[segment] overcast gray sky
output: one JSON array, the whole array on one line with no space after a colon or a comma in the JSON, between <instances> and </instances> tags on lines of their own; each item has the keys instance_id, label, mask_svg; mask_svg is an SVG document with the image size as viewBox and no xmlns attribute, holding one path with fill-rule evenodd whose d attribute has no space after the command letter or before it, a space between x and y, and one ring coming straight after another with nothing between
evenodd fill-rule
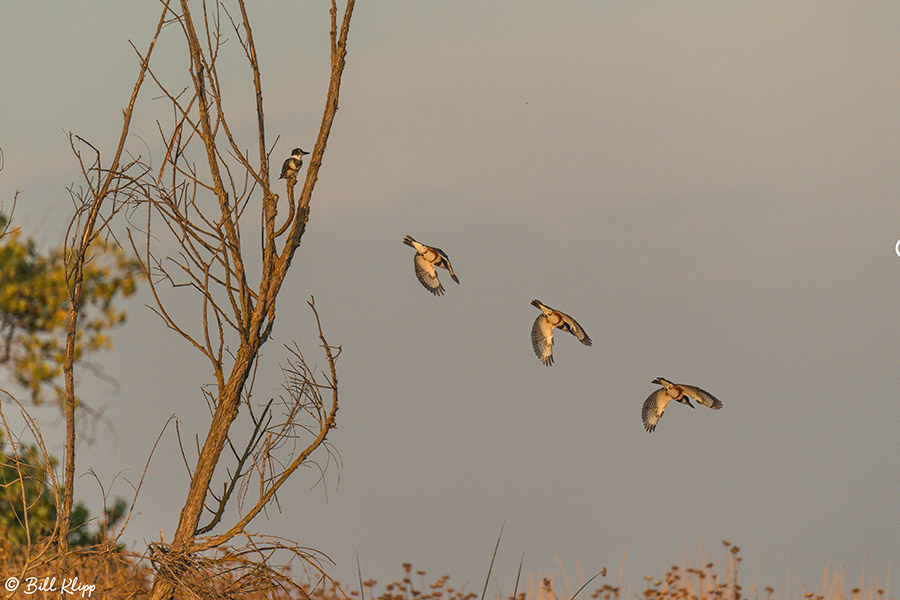
<instances>
[{"instance_id":1,"label":"overcast gray sky","mask_svg":"<svg viewBox=\"0 0 900 600\"><path fill-rule=\"evenodd\" d=\"M900 402L900 259L893 248L900 235L900 6L895 2L631 2L481 3L360 2L354 15L340 107L313 201L311 222L278 307L275 341L264 352L270 368L257 383L258 399L278 392L281 345L293 340L315 353L314 323L304 301L314 293L330 342L342 344L339 427L331 439L344 464L328 474L327 498L314 470L305 471L281 499L284 512L256 525L331 555L339 580L354 581L358 551L364 574L385 582L399 575L401 561L480 587L500 525L506 526L495 571L509 594L521 553L530 574L616 572L625 551L625 582L638 586L676 561L719 560L723 538L742 546L745 584L816 586L826 566L882 578L900 557ZM72 130L111 152L137 68L128 39L144 48L156 20L156 3L9 3L0 22L2 97L0 199L22 190L16 222L44 244L57 244L72 210L65 188L79 176L64 133ZM128 303L130 321L115 334L116 351L95 358L118 380L119 389L85 376L85 389L116 426L78 450L78 471L94 469L108 487L119 471L134 480L167 417L178 414L183 432L205 432L207 411L197 386L212 379L202 363L146 309L144 295ZM281 137L276 154L313 146L328 82L326 5L297 2L252 7L262 64L269 138ZM172 532L188 481L170 430L153 462L127 538L140 545ZM722 411L671 406L653 435L642 430L639 410L658 376L703 387L725 403ZM539 364L529 345L533 297L574 316L594 339L591 348L559 332L552 369ZM416 282L404 234L445 249L462 282L435 299ZM161 70L186 68L174 28L158 58ZM152 140L154 104L147 95L136 131ZM236 106L232 118L251 136L255 115ZM61 456L62 434L47 411L47 436ZM96 508L100 492L85 477L78 493ZM111 493L130 495L121 479Z\"/></svg>"}]
</instances>

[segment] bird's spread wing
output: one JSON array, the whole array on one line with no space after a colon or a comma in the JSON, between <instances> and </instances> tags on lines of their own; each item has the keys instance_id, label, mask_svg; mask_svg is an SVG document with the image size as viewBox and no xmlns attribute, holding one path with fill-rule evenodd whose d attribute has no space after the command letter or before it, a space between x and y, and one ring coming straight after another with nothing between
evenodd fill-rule
<instances>
[{"instance_id":1,"label":"bird's spread wing","mask_svg":"<svg viewBox=\"0 0 900 600\"><path fill-rule=\"evenodd\" d=\"M449 258L445 252L438 248L432 248L439 256L439 260L436 264L441 267L447 269L452 279L457 283L459 283L459 280L455 273L449 260Z\"/></svg>"},{"instance_id":2,"label":"bird's spread wing","mask_svg":"<svg viewBox=\"0 0 900 600\"><path fill-rule=\"evenodd\" d=\"M713 409L719 409L723 406L722 402L707 392L697 387L685 385L681 385L684 395L688 396L697 402Z\"/></svg>"},{"instance_id":3,"label":"bird's spread wing","mask_svg":"<svg viewBox=\"0 0 900 600\"><path fill-rule=\"evenodd\" d=\"M534 352L544 365L551 366L553 362L552 352L553 336L553 327L542 313L535 319L531 333L531 339Z\"/></svg>"},{"instance_id":4,"label":"bird's spread wing","mask_svg":"<svg viewBox=\"0 0 900 600\"><path fill-rule=\"evenodd\" d=\"M663 414L668 403L671 398L662 388L652 393L645 401L642 408L642 418L645 429L649 432L653 432L659 420Z\"/></svg>"},{"instance_id":5,"label":"bird's spread wing","mask_svg":"<svg viewBox=\"0 0 900 600\"><path fill-rule=\"evenodd\" d=\"M438 278L433 264L428 261L420 254L416 253L414 257L415 274L421 284L435 295L439 296L443 294L444 290Z\"/></svg>"},{"instance_id":6,"label":"bird's spread wing","mask_svg":"<svg viewBox=\"0 0 900 600\"><path fill-rule=\"evenodd\" d=\"M573 334L577 339L585 345L591 346L592 342L591 339L581 326L571 317L569 315L559 312L563 319L563 324L562 328Z\"/></svg>"}]
</instances>

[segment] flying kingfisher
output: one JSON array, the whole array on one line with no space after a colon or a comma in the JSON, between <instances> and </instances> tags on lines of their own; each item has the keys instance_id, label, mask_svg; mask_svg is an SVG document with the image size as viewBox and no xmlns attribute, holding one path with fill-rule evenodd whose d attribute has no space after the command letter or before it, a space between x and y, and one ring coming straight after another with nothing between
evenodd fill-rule
<instances>
[{"instance_id":1,"label":"flying kingfisher","mask_svg":"<svg viewBox=\"0 0 900 600\"><path fill-rule=\"evenodd\" d=\"M293 149L290 157L284 161L279 179L286 179L292 177L296 177L298 172L302 166L303 162L303 156L310 154L300 148Z\"/></svg>"},{"instance_id":2,"label":"flying kingfisher","mask_svg":"<svg viewBox=\"0 0 900 600\"><path fill-rule=\"evenodd\" d=\"M403 243L415 249L414 264L416 276L421 284L435 295L440 297L445 291L437 276L436 267L444 268L448 270L451 278L458 284L459 280L455 273L445 252L438 248L426 245L419 242L408 235L404 238Z\"/></svg>"},{"instance_id":3,"label":"flying kingfisher","mask_svg":"<svg viewBox=\"0 0 900 600\"><path fill-rule=\"evenodd\" d=\"M541 314L536 318L532 327L531 339L534 352L544 365L552 366L553 362L552 350L553 340L553 329L558 328L572 334L584 345L591 346L592 340L580 325L571 317L563 312L552 309L536 299L530 303L541 310Z\"/></svg>"},{"instance_id":4,"label":"flying kingfisher","mask_svg":"<svg viewBox=\"0 0 900 600\"><path fill-rule=\"evenodd\" d=\"M651 382L664 386L651 394L644 403L642 409L642 418L645 429L649 432L654 431L659 420L663 414L668 403L672 400L695 408L689 399L693 399L699 403L713 409L719 409L723 406L722 402L707 392L697 387L680 384L675 384L659 376Z\"/></svg>"}]
</instances>

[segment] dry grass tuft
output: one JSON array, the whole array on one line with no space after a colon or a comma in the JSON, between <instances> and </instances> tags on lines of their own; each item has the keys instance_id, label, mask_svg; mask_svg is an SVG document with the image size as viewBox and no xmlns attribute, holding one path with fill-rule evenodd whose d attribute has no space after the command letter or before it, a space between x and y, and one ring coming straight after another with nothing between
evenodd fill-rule
<instances>
[{"instance_id":1,"label":"dry grass tuft","mask_svg":"<svg viewBox=\"0 0 900 600\"><path fill-rule=\"evenodd\" d=\"M74 577L78 580L67 585L68 591L79 585L94 586L92 590L85 590L83 598L137 598L147 593L152 574L151 570L140 566L112 543L89 548L71 551L68 556L68 569L66 577L70 582ZM61 597L70 598L81 598L83 593L77 592L73 595L61 592L63 568L59 558L48 558L27 562L20 549L15 549L7 545L0 545L0 580L4 585L0 587L0 598L26 598L38 600L57 600ZM19 581L18 589L11 590L8 583L11 577ZM29 584L45 590L46 591L29 591Z\"/></svg>"},{"instance_id":2,"label":"dry grass tuft","mask_svg":"<svg viewBox=\"0 0 900 600\"><path fill-rule=\"evenodd\" d=\"M573 589L564 571L559 579L565 583L558 588L555 576L532 576L525 592L515 587L507 595L495 589L486 597L493 600L644 600L792 600L791 594L788 590L753 584L746 591L739 582L740 548L724 541L724 558L718 567L710 561L697 568L689 564L673 565L661 576L645 576L642 591L633 591L630 585L623 587L620 570L618 584L604 583L590 591ZM181 580L176 599L225 598L239 600L476 600L481 595L453 582L449 573L431 579L424 570L414 568L412 563L402 563L402 576L384 586L371 577L351 587L319 577L312 585L299 585L291 580L289 571L281 572L282 586L254 586L252 573L235 564L213 579L202 581ZM154 574L152 568L138 556L109 547L97 547L87 551L71 553L69 572L81 582L96 585L90 598L115 599L146 598ZM889 593L889 573L884 583L864 581L864 575L855 583L849 581L844 571L829 572L826 568L817 589L793 593L793 600L895 600ZM42 578L59 572L56 564L50 561L27 566L9 548L0 546L0 573L5 579L15 576L23 580L28 576ZM57 599L60 593L37 592L26 596L20 590L13 594L3 593L2 598ZM606 578L607 572L605 567L598 575Z\"/></svg>"}]
</instances>

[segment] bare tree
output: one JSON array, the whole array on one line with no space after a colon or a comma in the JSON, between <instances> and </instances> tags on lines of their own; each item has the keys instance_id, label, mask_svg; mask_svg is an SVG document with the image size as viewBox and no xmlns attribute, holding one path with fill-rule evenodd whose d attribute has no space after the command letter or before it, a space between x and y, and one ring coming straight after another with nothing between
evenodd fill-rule
<instances>
[{"instance_id":1,"label":"bare tree","mask_svg":"<svg viewBox=\"0 0 900 600\"><path fill-rule=\"evenodd\" d=\"M294 196L296 177L287 179L285 202L272 187L264 111L262 78L246 4L237 0L232 8L223 1L202 2L196 12L187 0L181 0L178 11L164 3L164 19L182 32L190 57L190 78L186 85L169 82L149 64L147 72L172 110L171 123L156 122L165 157L159 166L135 155L136 173L117 172L141 198L130 215L134 224L140 216L142 225L129 229L129 239L148 276L156 314L209 363L212 383L202 388L212 417L193 464L184 455L191 482L172 541L152 544L148 555L157 571L150 595L155 600L171 598L179 584L188 584L193 594L218 595L214 575L232 578L239 573L237 590L289 584L271 562L285 552L322 577L319 555L288 540L256 536L247 531L247 524L274 502L283 483L322 446L334 425L338 406L336 361L341 349L327 343L314 301L310 301L328 368L318 373L309 365L296 345L289 348L284 397L254 414L251 392L261 350L273 331L278 296L309 219L309 206L336 111L354 0L347 0L342 16L333 0L330 11L331 68L324 113L299 198ZM247 150L230 124L220 70L228 37L236 37L247 66L247 87L255 96L257 150ZM173 299L187 289L196 300L199 319L182 319L172 306ZM232 426L242 412L250 418L252 432L244 445L232 442ZM220 491L211 483L227 447L235 461ZM262 221L262 251L242 235L248 227L257 227ZM235 513L234 521L226 527L225 516ZM259 201L259 217L250 216Z\"/></svg>"},{"instance_id":2,"label":"bare tree","mask_svg":"<svg viewBox=\"0 0 900 600\"><path fill-rule=\"evenodd\" d=\"M69 188L75 207L75 212L66 234L66 252L65 256L68 308L64 364L66 437L63 493L59 507L60 523L58 531L59 551L64 561L68 551L68 541L74 492L76 423L75 418L76 399L74 370L80 315L83 305L82 288L85 265L92 258L91 251L99 237L110 232L109 225L117 214L136 193L135 184L144 172L139 161L123 159L132 121L135 105L146 76L150 58L164 24L167 10L163 10L153 38L141 60L139 71L129 102L123 112L124 116L119 141L111 161L106 167L102 164L100 151L81 137L70 134L70 145L80 164L84 185L80 188ZM90 149L87 157L82 154L83 145Z\"/></svg>"}]
</instances>

